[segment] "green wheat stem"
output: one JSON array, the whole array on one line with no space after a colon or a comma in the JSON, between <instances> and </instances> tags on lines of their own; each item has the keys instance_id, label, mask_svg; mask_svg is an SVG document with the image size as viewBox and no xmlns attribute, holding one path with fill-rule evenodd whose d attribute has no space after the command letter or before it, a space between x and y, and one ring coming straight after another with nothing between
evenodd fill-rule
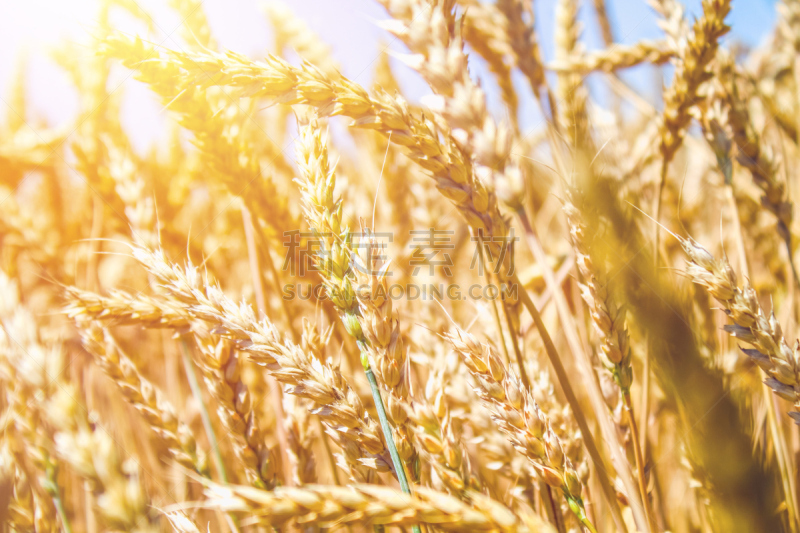
<instances>
[{"instance_id":1,"label":"green wheat stem","mask_svg":"<svg viewBox=\"0 0 800 533\"><path fill-rule=\"evenodd\" d=\"M597 530L586 514L584 505L581 499L567 496L568 505L584 527L588 529L592 533L597 533Z\"/></svg>"},{"instance_id":2,"label":"green wheat stem","mask_svg":"<svg viewBox=\"0 0 800 533\"><path fill-rule=\"evenodd\" d=\"M401 489L406 494L411 495L410 487L407 479L402 461L398 454L392 433L392 429L387 417L381 393L376 379L368 360L367 353L366 344L364 340L359 340L358 344L361 354L361 360L367 379L369 383L376 408L380 424ZM420 527L416 525L411 528L414 533L421 533Z\"/></svg>"},{"instance_id":3,"label":"green wheat stem","mask_svg":"<svg viewBox=\"0 0 800 533\"><path fill-rule=\"evenodd\" d=\"M205 403L202 398L201 390L195 374L193 368L189 351L185 338L181 338L182 357L185 370L190 387L194 396L199 403L202 422L217 463L221 480L224 485L228 483L227 475L221 453Z\"/></svg>"},{"instance_id":4,"label":"green wheat stem","mask_svg":"<svg viewBox=\"0 0 800 533\"><path fill-rule=\"evenodd\" d=\"M596 529L589 519L584 515L585 516L581 519L581 523L592 533L597 533Z\"/></svg>"},{"instance_id":5,"label":"green wheat stem","mask_svg":"<svg viewBox=\"0 0 800 533\"><path fill-rule=\"evenodd\" d=\"M46 490L50 495L55 506L61 522L63 531L66 533L72 533L72 528L65 509L58 484L55 478L56 478L55 465L48 459L46 469L46 479L44 485Z\"/></svg>"}]
</instances>

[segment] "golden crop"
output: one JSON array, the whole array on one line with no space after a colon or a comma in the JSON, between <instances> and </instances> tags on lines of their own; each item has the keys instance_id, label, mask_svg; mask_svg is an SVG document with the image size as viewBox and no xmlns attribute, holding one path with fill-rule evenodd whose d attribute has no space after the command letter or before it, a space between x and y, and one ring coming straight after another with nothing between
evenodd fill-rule
<instances>
[{"instance_id":1,"label":"golden crop","mask_svg":"<svg viewBox=\"0 0 800 533\"><path fill-rule=\"evenodd\" d=\"M379 25L409 49L401 59L426 81L431 93L414 104L405 98L384 51L372 66L374 84L367 88L343 75L329 48L286 6L271 3L266 10L276 38L270 54L259 60L219 47L198 0L171 0L183 38L160 40L147 14L127 0L104 0L92 37L94 54L72 54L68 42L55 55L80 93L80 114L68 128L40 127L25 111L26 79L19 75L0 139L0 531L308 531L339 527L350 531L647 532L800 532L797 491L800 411L800 282L794 260L798 239L792 200L800 155L800 2L783 0L770 42L752 51L721 44L731 0L705 0L694 22L676 0L651 0L665 36L631 45L617 44L602 0L593 1L605 48L588 52L581 47L577 0L557 0L554 63L543 63L529 0L379 0L388 15ZM168 141L144 154L135 150L121 119L121 97L111 81L119 70L147 85L168 115ZM637 95L617 72L644 63L675 66L658 106ZM503 120L490 113L485 90L470 69L470 55L484 60L506 108ZM533 97L546 120L531 132L519 129L520 101ZM150 28L135 36L113 26L117 12L140 19ZM587 75L608 86L610 97L597 101L588 94Z\"/></svg>"}]
</instances>

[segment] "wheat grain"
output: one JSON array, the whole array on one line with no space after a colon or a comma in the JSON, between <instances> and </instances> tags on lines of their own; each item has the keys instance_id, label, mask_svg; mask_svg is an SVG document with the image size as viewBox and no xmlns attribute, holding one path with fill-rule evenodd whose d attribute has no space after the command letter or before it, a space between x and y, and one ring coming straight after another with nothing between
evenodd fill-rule
<instances>
[{"instance_id":1,"label":"wheat grain","mask_svg":"<svg viewBox=\"0 0 800 533\"><path fill-rule=\"evenodd\" d=\"M545 81L543 65L535 32L534 12L530 4L522 0L498 0L497 6L507 20L510 44L515 54L517 65L526 77L534 93L539 96L541 88Z\"/></svg>"},{"instance_id":2,"label":"wheat grain","mask_svg":"<svg viewBox=\"0 0 800 533\"><path fill-rule=\"evenodd\" d=\"M691 239L681 239L681 243L689 259L687 272L694 282L705 287L709 294L724 306L724 310L733 323L724 327L729 334L739 340L754 347L749 349L743 349L746 355L762 369L769 376L765 383L778 395L792 403L796 410L800 407L800 384L795 352L798 346L793 350L784 339L781 327L773 312L765 313L758 303L755 290L746 283L743 287L738 287L735 272L725 258L715 259L711 253ZM800 424L800 411L790 411L789 415Z\"/></svg>"},{"instance_id":3,"label":"wheat grain","mask_svg":"<svg viewBox=\"0 0 800 533\"><path fill-rule=\"evenodd\" d=\"M471 476L468 456L459 437L455 432L450 416L446 414L441 418L434 413L429 405L417 405L415 411L410 415L414 421L415 438L418 448L448 491L456 495L462 495L465 490L476 489L476 482Z\"/></svg>"},{"instance_id":4,"label":"wheat grain","mask_svg":"<svg viewBox=\"0 0 800 533\"><path fill-rule=\"evenodd\" d=\"M734 85L725 100L728 105L728 117L733 136L733 140L738 149L737 161L750 172L754 182L763 192L761 199L762 205L777 218L778 233L785 242L791 243L791 228L793 216L792 203L787 201L787 196L784 184L779 181L777 165L772 154L768 148L762 148L760 138L753 125L747 108L736 96L736 88Z\"/></svg>"},{"instance_id":5,"label":"wheat grain","mask_svg":"<svg viewBox=\"0 0 800 533\"><path fill-rule=\"evenodd\" d=\"M64 310L65 314L70 318L79 321L91 320L100 321L109 326L118 325L138 325L148 328L169 328L178 331L188 330L191 317L185 310L168 302L142 294L133 295L120 290L112 290L107 297L73 287L66 287L64 291L67 303Z\"/></svg>"},{"instance_id":6,"label":"wheat grain","mask_svg":"<svg viewBox=\"0 0 800 533\"><path fill-rule=\"evenodd\" d=\"M661 135L660 150L665 166L671 161L682 142L683 135L691 119L689 110L697 102L699 86L713 76L708 67L715 56L720 38L730 30L724 21L730 9L730 2L726 0L703 0L703 15L694 24L691 36L686 37L679 44L679 57L672 85L665 91L664 100L663 124Z\"/></svg>"},{"instance_id":7,"label":"wheat grain","mask_svg":"<svg viewBox=\"0 0 800 533\"><path fill-rule=\"evenodd\" d=\"M385 487L356 484L347 488L310 485L302 488L278 489L272 492L258 491L244 487L211 485L208 489L209 505L226 510L252 514L269 524L280 526L293 519L300 524L312 522L330 526L361 521L378 525L410 525L418 523L426 523L447 531L500 531L504 532L525 531L550 531L549 527L540 523L525 524L507 509L477 493L473 493L470 507L450 496L420 487L413 498Z\"/></svg>"},{"instance_id":8,"label":"wheat grain","mask_svg":"<svg viewBox=\"0 0 800 533\"><path fill-rule=\"evenodd\" d=\"M560 103L559 110L561 114L559 120L570 141L573 146L584 145L587 141L588 129L586 112L586 95L580 77L572 73L559 71L557 90L557 94ZM556 61L567 62L571 56L580 54L579 43L581 24L577 21L578 11L578 2L574 0L559 0L556 5L556 14L555 41L557 46L556 51Z\"/></svg>"},{"instance_id":9,"label":"wheat grain","mask_svg":"<svg viewBox=\"0 0 800 533\"><path fill-rule=\"evenodd\" d=\"M569 224L572 243L576 253L576 263L583 280L581 284L581 295L589 308L594 325L601 340L601 348L598 354L607 370L613 375L614 380L624 394L629 391L633 378L630 343L625 324L625 309L616 304L611 289L601 269L593 263L589 245L596 237L583 221L580 210L574 203L577 199L583 200L577 192L573 191L565 202L564 209Z\"/></svg>"},{"instance_id":10,"label":"wheat grain","mask_svg":"<svg viewBox=\"0 0 800 533\"><path fill-rule=\"evenodd\" d=\"M110 333L95 323L88 323L81 327L83 341L87 350L94 355L102 369L116 382L123 395L142 415L153 430L164 442L172 458L181 464L203 475L207 475L207 466L205 454L198 447L191 430L186 424L177 419L174 407L167 402L162 392L141 375L134 362L122 353Z\"/></svg>"},{"instance_id":11,"label":"wheat grain","mask_svg":"<svg viewBox=\"0 0 800 533\"><path fill-rule=\"evenodd\" d=\"M279 381L289 386L286 391L311 400L316 406L312 413L319 415L328 427L328 434L342 446L347 464L359 478L367 479L369 470L365 466L384 471L388 469L388 463L380 457L386 451L375 422L367 416L359 398L352 390L340 372L331 365L315 359L294 344L283 338L269 321L257 321L250 306L233 304L218 288L203 282L198 269L189 264L184 270L166 262L161 252L134 249L134 256L164 287L174 298L186 305L194 316L212 325L217 333L233 340L238 348L256 362L264 366Z\"/></svg>"},{"instance_id":12,"label":"wheat grain","mask_svg":"<svg viewBox=\"0 0 800 533\"><path fill-rule=\"evenodd\" d=\"M479 343L470 335L459 329L445 336L476 379L476 393L491 411L493 418L518 451L528 458L536 472L549 485L564 492L565 496L580 518L584 511L581 496L583 488L577 473L564 453L562 444L551 428L548 419L516 377L506 371L493 349L487 345Z\"/></svg>"},{"instance_id":13,"label":"wheat grain","mask_svg":"<svg viewBox=\"0 0 800 533\"><path fill-rule=\"evenodd\" d=\"M277 234L297 228L297 222L289 210L286 200L280 201L281 197L270 178L269 173L274 169L284 172L292 172L275 143L262 143L261 148L271 150L266 159L271 167L263 170L251 143L244 134L244 104L231 105L230 96L217 92L208 95L190 86L185 86L176 91L175 85L167 80L180 75L180 68L174 63L156 60L160 57L157 49L137 39L134 46L124 46L120 42L107 40L107 56L121 58L126 66L138 68L138 78L149 85L162 99L167 107L179 116L181 125L195 134L194 142L200 151L204 160L232 194L241 198L252 212ZM263 212L261 206L272 205L268 212ZM210 76L203 72L199 81Z\"/></svg>"},{"instance_id":14,"label":"wheat grain","mask_svg":"<svg viewBox=\"0 0 800 533\"><path fill-rule=\"evenodd\" d=\"M471 165L452 140L440 141L438 133L442 129L429 120L420 120L411 115L403 98L378 93L373 99L363 88L344 78L334 83L308 64L298 69L275 57L268 57L264 63L256 63L236 54L192 53L170 52L171 63L151 51L138 39L113 38L105 41L106 53L112 57L132 58L129 64L141 72L158 71L157 79L187 82L203 87L220 85L238 87L246 96L274 98L285 104L306 104L317 108L320 115L344 115L355 119L354 126L378 130L409 151L409 156L436 179L438 190L456 205L471 227L477 232L500 238L508 235L508 223L497 208L495 197L479 177L473 181ZM493 256L503 258L502 272L512 271L513 253L503 253L503 243L488 238L486 244ZM487 155L495 154L494 143L486 141ZM485 133L495 137L491 129ZM180 70L169 70L178 65Z\"/></svg>"},{"instance_id":15,"label":"wheat grain","mask_svg":"<svg viewBox=\"0 0 800 533\"><path fill-rule=\"evenodd\" d=\"M140 482L138 465L132 460L123 461L116 448L116 444L106 430L95 424L96 414L86 413L85 408L76 401L76 391L71 387L60 388L47 406L48 420L59 429L54 438L56 452L61 460L90 483L96 496L96 505L104 521L110 526L124 531L139 532L157 531L147 510L148 502Z\"/></svg>"},{"instance_id":16,"label":"wheat grain","mask_svg":"<svg viewBox=\"0 0 800 533\"><path fill-rule=\"evenodd\" d=\"M661 64L668 62L674 55L674 51L668 48L664 42L643 40L633 45L615 44L606 49L589 52L579 55L569 55L565 60L559 60L547 65L548 69L560 72L583 74L594 71L612 72L616 70L628 68L644 63Z\"/></svg>"},{"instance_id":17,"label":"wheat grain","mask_svg":"<svg viewBox=\"0 0 800 533\"><path fill-rule=\"evenodd\" d=\"M518 97L512 81L512 64L509 58L513 58L513 49L511 45L508 24L508 20L500 9L492 4L482 3L475 0L458 2L465 6L464 29L464 38L471 48L486 61L500 88L503 100L508 108L510 120L515 130L517 126Z\"/></svg>"}]
</instances>

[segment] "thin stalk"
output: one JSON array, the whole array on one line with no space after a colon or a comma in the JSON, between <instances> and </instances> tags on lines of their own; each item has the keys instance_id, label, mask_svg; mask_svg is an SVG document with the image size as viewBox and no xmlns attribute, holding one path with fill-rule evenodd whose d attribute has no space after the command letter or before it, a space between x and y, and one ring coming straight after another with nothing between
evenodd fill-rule
<instances>
[{"instance_id":1,"label":"thin stalk","mask_svg":"<svg viewBox=\"0 0 800 533\"><path fill-rule=\"evenodd\" d=\"M246 244L248 251L248 258L256 301L257 307L261 313L266 314L266 299L264 293L261 273L258 261L257 247L255 241L255 231L253 225L252 217L246 207L242 204L241 212Z\"/></svg>"},{"instance_id":2,"label":"thin stalk","mask_svg":"<svg viewBox=\"0 0 800 533\"><path fill-rule=\"evenodd\" d=\"M651 386L650 365L650 349L646 348L642 357L643 361L642 384L642 400L641 404L642 408L640 415L640 426L642 429L640 437L640 443L643 458L646 458L648 454L648 420L650 405L650 390ZM649 339L647 335L645 338L645 346L649 346Z\"/></svg>"},{"instance_id":3,"label":"thin stalk","mask_svg":"<svg viewBox=\"0 0 800 533\"><path fill-rule=\"evenodd\" d=\"M580 520L582 524L585 527L591 532L589 533L597 533L596 529L592 523L585 514L585 512L583 512L582 516L579 517Z\"/></svg>"},{"instance_id":4,"label":"thin stalk","mask_svg":"<svg viewBox=\"0 0 800 533\"><path fill-rule=\"evenodd\" d=\"M539 313L530 297L515 274L511 281L520 287L520 299L532 318L542 340L544 347L566 399L571 408L582 435L584 444L594 463L597 477L603 490L604 495L618 529L623 532L627 531L620 511L615 492L607 473L601 456L594 440L593 434L572 387L560 357Z\"/></svg>"},{"instance_id":5,"label":"thin stalk","mask_svg":"<svg viewBox=\"0 0 800 533\"><path fill-rule=\"evenodd\" d=\"M394 441L390 424L387 417L380 390L374 374L369 364L365 342L363 339L358 341L361 352L361 360L367 379L369 383L383 434L402 492L411 496L411 491L407 479L403 463L397 451ZM411 528L414 533L421 533L420 527L416 525Z\"/></svg>"},{"instance_id":6,"label":"thin stalk","mask_svg":"<svg viewBox=\"0 0 800 533\"><path fill-rule=\"evenodd\" d=\"M496 301L492 300L491 307L492 305L493 315L500 340L503 353L507 366L510 362L510 357L508 349L506 345L504 333L502 328L502 324ZM510 327L510 321L508 321L509 333L512 338L512 343L514 344L515 352L518 352L513 332ZM522 362L520 356L517 354L517 363L519 364ZM508 319L508 317L506 309L504 305L504 313ZM524 369L520 372L524 373Z\"/></svg>"},{"instance_id":7,"label":"thin stalk","mask_svg":"<svg viewBox=\"0 0 800 533\"><path fill-rule=\"evenodd\" d=\"M650 392L652 381L650 367L649 331L647 332L644 341L645 349L642 357L643 361L642 380L642 396L639 428L641 428L639 439L642 459L645 463L648 458L648 453L649 442L648 433L650 402L651 396ZM656 468L652 468L651 473L656 493L658 503L659 521L658 523L662 529L668 529L667 518L664 513L664 502L659 487L658 472Z\"/></svg>"},{"instance_id":8,"label":"thin stalk","mask_svg":"<svg viewBox=\"0 0 800 533\"><path fill-rule=\"evenodd\" d=\"M570 508L584 527L590 531L590 533L597 533L597 530L589 518L586 514L585 507L581 499L567 498L568 504Z\"/></svg>"},{"instance_id":9,"label":"thin stalk","mask_svg":"<svg viewBox=\"0 0 800 533\"><path fill-rule=\"evenodd\" d=\"M648 494L644 468L644 462L638 432L636 421L634 414L631 396L629 390L621 391L624 405L628 418L631 431L631 440L633 444L639 486L645 514L651 531L657 531L657 527L655 521Z\"/></svg>"},{"instance_id":10,"label":"thin stalk","mask_svg":"<svg viewBox=\"0 0 800 533\"><path fill-rule=\"evenodd\" d=\"M542 490L546 496L544 499L547 514L550 520L555 526L558 532L559 533L566 533L563 517L560 507L553 495L551 487L544 482L540 482L540 490Z\"/></svg>"},{"instance_id":11,"label":"thin stalk","mask_svg":"<svg viewBox=\"0 0 800 533\"><path fill-rule=\"evenodd\" d=\"M64 507L62 498L58 495L53 495L53 501L54 503L61 521L63 531L66 533L72 533L71 527L66 511Z\"/></svg>"},{"instance_id":12,"label":"thin stalk","mask_svg":"<svg viewBox=\"0 0 800 533\"><path fill-rule=\"evenodd\" d=\"M48 458L46 470L46 477L44 485L45 489L51 497L55 506L61 522L63 531L66 533L72 533L71 525L65 509L58 484L55 479L55 465L51 463Z\"/></svg>"},{"instance_id":13,"label":"thin stalk","mask_svg":"<svg viewBox=\"0 0 800 533\"><path fill-rule=\"evenodd\" d=\"M763 399L766 403L767 416L767 420L773 443L776 449L776 453L783 486L787 502L786 507L791 530L794 533L798 531L796 508L796 496L794 488L793 477L791 472L788 454L786 450L783 432L775 413L773 400L777 400L767 385L760 386Z\"/></svg>"},{"instance_id":14,"label":"thin stalk","mask_svg":"<svg viewBox=\"0 0 800 533\"><path fill-rule=\"evenodd\" d=\"M314 417L316 421L328 460L331 470L333 480L335 485L341 485L341 483L337 467L331 447L330 448L329 435L324 430L322 423L319 417ZM349 533L353 533L352 526L348 523L346 526Z\"/></svg>"},{"instance_id":15,"label":"thin stalk","mask_svg":"<svg viewBox=\"0 0 800 533\"><path fill-rule=\"evenodd\" d=\"M503 310L509 332L509 335L512 342L521 379L526 389L531 390L530 382L527 373L522 355L517 344L515 332L513 331L511 318L507 306L503 303ZM492 300L492 302L496 316L498 330L501 336L502 345L507 364L510 359L503 334L499 314L496 309L495 300ZM480 235L478 235L478 252L485 271L487 280L491 280L487 267L483 251L484 243Z\"/></svg>"},{"instance_id":16,"label":"thin stalk","mask_svg":"<svg viewBox=\"0 0 800 533\"><path fill-rule=\"evenodd\" d=\"M541 504L531 507L540 514L545 514L550 523L556 524L556 519L554 515L554 508L551 494L546 490L547 486L542 480L538 482L539 493ZM534 490L532 483L530 483L531 490ZM544 507L544 513L540 510ZM535 493L532 498L532 501L535 497Z\"/></svg>"},{"instance_id":17,"label":"thin stalk","mask_svg":"<svg viewBox=\"0 0 800 533\"><path fill-rule=\"evenodd\" d=\"M185 339L182 336L181 341L182 357L185 370L191 390L200 407L200 413L204 428L215 458L222 483L227 485L228 481L227 476L220 450L206 406L203 400L200 387L193 369L188 346Z\"/></svg>"},{"instance_id":18,"label":"thin stalk","mask_svg":"<svg viewBox=\"0 0 800 533\"><path fill-rule=\"evenodd\" d=\"M491 299L491 304L496 326L501 344L502 349L505 359L505 363L509 365L510 359L509 351L506 344L499 313L495 299ZM487 282L491 283L491 280L484 256L483 249L483 243L481 240L478 244L478 251ZM509 333L513 340L513 332L510 327L510 321L509 323ZM474 237L474 233L470 227L470 232ZM518 355L517 360L520 364L520 358ZM524 367L521 371L524 373ZM516 342L515 345L516 350Z\"/></svg>"},{"instance_id":19,"label":"thin stalk","mask_svg":"<svg viewBox=\"0 0 800 533\"><path fill-rule=\"evenodd\" d=\"M511 335L511 339L513 348L519 369L520 369L520 376L526 389L531 390L530 382L524 365L524 357L518 345L517 337L512 328L512 322L508 307L504 305L503 308L504 314L509 331Z\"/></svg>"},{"instance_id":20,"label":"thin stalk","mask_svg":"<svg viewBox=\"0 0 800 533\"><path fill-rule=\"evenodd\" d=\"M510 364L510 357L508 349L506 345L504 334L502 327L502 323L500 317L497 305L495 300L492 300L492 304L491 304L496 327L501 341L501 345L504 356L504 360L507 365ZM518 364L520 361L520 357L517 358ZM513 331L509 333L513 335ZM504 309L505 312L505 306Z\"/></svg>"},{"instance_id":21,"label":"thin stalk","mask_svg":"<svg viewBox=\"0 0 800 533\"><path fill-rule=\"evenodd\" d=\"M263 246L263 255L266 266L273 278L275 294L281 294L280 279L279 275L272 258L268 246ZM293 341L297 344L300 340L300 335L294 323L294 315L287 299L281 297L279 299L286 317L286 322L292 335Z\"/></svg>"},{"instance_id":22,"label":"thin stalk","mask_svg":"<svg viewBox=\"0 0 800 533\"><path fill-rule=\"evenodd\" d=\"M594 6L599 27L600 27L605 47L611 47L614 43L614 37L613 32L604 0L594 0Z\"/></svg>"},{"instance_id":23,"label":"thin stalk","mask_svg":"<svg viewBox=\"0 0 800 533\"><path fill-rule=\"evenodd\" d=\"M93 489L89 481L84 480L83 484L84 494L84 515L86 518L85 522L87 533L96 533L98 528L94 511L95 505Z\"/></svg>"},{"instance_id":24,"label":"thin stalk","mask_svg":"<svg viewBox=\"0 0 800 533\"><path fill-rule=\"evenodd\" d=\"M787 236L784 240L787 250L788 259L794 281L796 286L800 285L800 279L794 261L794 255L792 245L792 234L788 227L786 232ZM800 84L800 54L796 54L792 63L794 82L795 80L796 87L800 87L799 82ZM788 200L791 200L791 180L786 176L787 193ZM798 138L795 139L795 143L800 142L800 129L798 129ZM796 121L799 126L800 124L800 115L796 115Z\"/></svg>"},{"instance_id":25,"label":"thin stalk","mask_svg":"<svg viewBox=\"0 0 800 533\"><path fill-rule=\"evenodd\" d=\"M726 188L728 205L732 212L732 219L734 230L735 240L740 263L740 270L745 278L749 278L749 266L748 264L746 250L743 238L743 233L741 227L738 210L732 185L728 185Z\"/></svg>"},{"instance_id":26,"label":"thin stalk","mask_svg":"<svg viewBox=\"0 0 800 533\"><path fill-rule=\"evenodd\" d=\"M391 434L391 428L388 421L382 399L375 376L370 367L366 367L365 372L368 379L382 430L387 441L387 445L398 479L401 489L406 494L411 494L405 472Z\"/></svg>"},{"instance_id":27,"label":"thin stalk","mask_svg":"<svg viewBox=\"0 0 800 533\"><path fill-rule=\"evenodd\" d=\"M587 382L589 398L596 413L601 432L608 442L616 442L617 438L591 364L577 336L574 323L564 296L555 284L555 278L544 251L524 210L518 210L517 214L523 227L528 245L541 269L546 282L551 288L556 309L569 347ZM605 469L602 459L582 410L570 384L564 367L538 311L524 288L520 286L520 293L523 304L532 316L546 347L547 352L563 390L578 423L588 451L595 465L604 494L618 529L626 531L614 490ZM627 459L621 451L621 446L609 445L611 457L627 491L632 494L638 490L630 475ZM634 517L639 527L644 527L645 516L638 501L631 497L630 502ZM515 274L514 282L520 284Z\"/></svg>"},{"instance_id":28,"label":"thin stalk","mask_svg":"<svg viewBox=\"0 0 800 533\"><path fill-rule=\"evenodd\" d=\"M671 530L665 514L665 508L663 493L657 470L654 466L651 470L651 477L653 481L653 488L654 498L657 503L653 510L658 522L661 531L667 531ZM644 442L649 442L646 438Z\"/></svg>"},{"instance_id":29,"label":"thin stalk","mask_svg":"<svg viewBox=\"0 0 800 533\"><path fill-rule=\"evenodd\" d=\"M220 450L211 422L206 405L202 397L202 393L194 371L192 362L188 346L184 337L181 337L181 345L182 359L187 377L192 393L199 405L200 409L201 418L203 425L217 464L221 482L226 485L228 480ZM232 531L238 533L238 518L227 513L225 515L231 526Z\"/></svg>"},{"instance_id":30,"label":"thin stalk","mask_svg":"<svg viewBox=\"0 0 800 533\"><path fill-rule=\"evenodd\" d=\"M660 221L662 205L662 198L669 164L667 160L662 158L661 170L659 186L656 202L655 215L656 224L653 250L654 272L657 277L659 269L659 261L660 235L661 225ZM647 387L644 392L648 395L645 398L643 416L646 416L649 411L649 379L648 377ZM645 356L646 366L646 371L650 372L648 368L650 355L649 332L646 338L646 352ZM646 452L647 442L643 447ZM646 425L645 430L646 435Z\"/></svg>"},{"instance_id":31,"label":"thin stalk","mask_svg":"<svg viewBox=\"0 0 800 533\"><path fill-rule=\"evenodd\" d=\"M101 239L103 230L103 213L104 205L97 195L93 195L93 210L91 228L88 243L89 250L87 254L86 277L86 286L92 290L96 290L100 285L98 274L98 262L102 245Z\"/></svg>"},{"instance_id":32,"label":"thin stalk","mask_svg":"<svg viewBox=\"0 0 800 533\"><path fill-rule=\"evenodd\" d=\"M325 432L319 417L315 417L322 439L328 460L330 464L334 484L341 485L341 483L332 450L329 443L328 436Z\"/></svg>"},{"instance_id":33,"label":"thin stalk","mask_svg":"<svg viewBox=\"0 0 800 533\"><path fill-rule=\"evenodd\" d=\"M667 160L662 158L662 162L661 169L659 187L656 199L655 214L656 225L653 251L654 265L657 273L658 272L659 260L660 237L661 227L660 220L662 208L663 192L666 184L667 172L669 167L669 163Z\"/></svg>"},{"instance_id":34,"label":"thin stalk","mask_svg":"<svg viewBox=\"0 0 800 533\"><path fill-rule=\"evenodd\" d=\"M288 487L293 484L288 453L289 446L284 425L285 415L283 408L283 396L282 391L276 379L268 374L266 378L270 393L271 399L278 423L276 424L277 434L284 473L284 481ZM252 217L246 207L242 206L241 210L251 272L257 304L261 313L266 314L266 301L262 279L261 271L258 260L255 232Z\"/></svg>"},{"instance_id":35,"label":"thin stalk","mask_svg":"<svg viewBox=\"0 0 800 533\"><path fill-rule=\"evenodd\" d=\"M563 262L563 263L559 269L555 274L555 281L557 286L561 286L575 265L574 256L570 255ZM539 299L535 303L538 308L543 310L551 300L553 291L548 285Z\"/></svg>"}]
</instances>

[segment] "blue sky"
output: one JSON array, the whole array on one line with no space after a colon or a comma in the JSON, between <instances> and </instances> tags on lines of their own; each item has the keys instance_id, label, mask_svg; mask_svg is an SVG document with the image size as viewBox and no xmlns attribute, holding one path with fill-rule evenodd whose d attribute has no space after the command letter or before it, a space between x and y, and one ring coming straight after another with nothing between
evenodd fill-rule
<instances>
[{"instance_id":1,"label":"blue sky","mask_svg":"<svg viewBox=\"0 0 800 533\"><path fill-rule=\"evenodd\" d=\"M32 110L52 124L67 124L77 111L77 96L66 78L48 57L48 51L64 39L86 43L94 27L95 0L29 0L25 2L0 2L0 97L6 94L19 53L26 49L29 59L26 69ZM378 28L375 22L387 17L382 8L373 0L294 0L285 3L330 45L346 76L364 85L369 85L374 62L381 48L388 45L393 52L404 52L403 45ZM269 51L272 41L270 29L255 0L205 0L204 5L215 35L224 47L258 57ZM165 118L157 104L144 87L131 79L124 83L125 101L123 120L138 146L144 149L160 137ZM733 29L726 41L736 40L748 46L756 46L772 31L776 17L775 2L770 0L733 0L733 9L728 20ZM624 43L632 43L645 38L654 39L663 35L656 23L657 18L645 0L606 0L616 39ZM545 59L552 59L555 0L535 0L537 15L536 25ZM646 97L655 101L662 82L654 68L634 68L624 73L625 79ZM602 46L591 1L582 0L579 16L584 28L582 40L589 49ZM157 0L136 0L141 6L151 12L165 35L177 25L177 18ZM409 97L415 101L429 90L415 73L399 65L396 71ZM501 115L497 90L481 61L476 58L470 62L473 73L480 78L489 96L492 110ZM523 128L535 128L541 119L529 95L521 101L520 122ZM701 0L685 1L690 21L701 12ZM597 81L590 78L593 95L602 101L603 93ZM9 111L0 101L0 117ZM177 46L177 41L166 40L165 46ZM94 53L90 47L84 47L84 53ZM520 80L520 88L526 93L524 85Z\"/></svg>"},{"instance_id":2,"label":"blue sky","mask_svg":"<svg viewBox=\"0 0 800 533\"><path fill-rule=\"evenodd\" d=\"M383 10L376 3L362 0L345 0L334 2L304 0L291 3L292 8L318 33L331 44L337 57L342 64L345 74L365 84L370 76L369 66L376 54L376 43L385 42L387 38L371 21L385 17ZM605 0L617 42L631 44L643 39L655 39L664 35L657 24L657 16L645 0ZM776 2L772 0L733 0L733 8L727 20L732 27L731 33L725 38L726 42L734 40L752 47L758 46L772 30L776 20ZM552 60L554 56L554 25L556 0L534 0L536 12L536 26L545 60ZM656 69L647 66L628 70L623 73L623 78L651 101L657 100L662 81ZM587 49L601 48L603 44L594 16L593 1L583 0L578 14L583 26L582 41ZM520 77L517 84L523 95L520 101L520 123L522 128L536 128L541 122L541 117L531 95L527 93L524 82ZM502 113L500 95L488 71L478 58L471 61L472 72L481 79L490 99L491 109L500 117ZM409 97L415 99L429 91L424 83L413 73L402 67L397 67ZM701 0L689 0L684 2L688 19L692 21L702 13ZM589 83L595 97L602 99L605 94L595 75L589 77ZM402 53L403 46L394 41L389 48ZM665 69L665 74L669 76L672 69ZM669 83L668 77L662 82Z\"/></svg>"}]
</instances>

